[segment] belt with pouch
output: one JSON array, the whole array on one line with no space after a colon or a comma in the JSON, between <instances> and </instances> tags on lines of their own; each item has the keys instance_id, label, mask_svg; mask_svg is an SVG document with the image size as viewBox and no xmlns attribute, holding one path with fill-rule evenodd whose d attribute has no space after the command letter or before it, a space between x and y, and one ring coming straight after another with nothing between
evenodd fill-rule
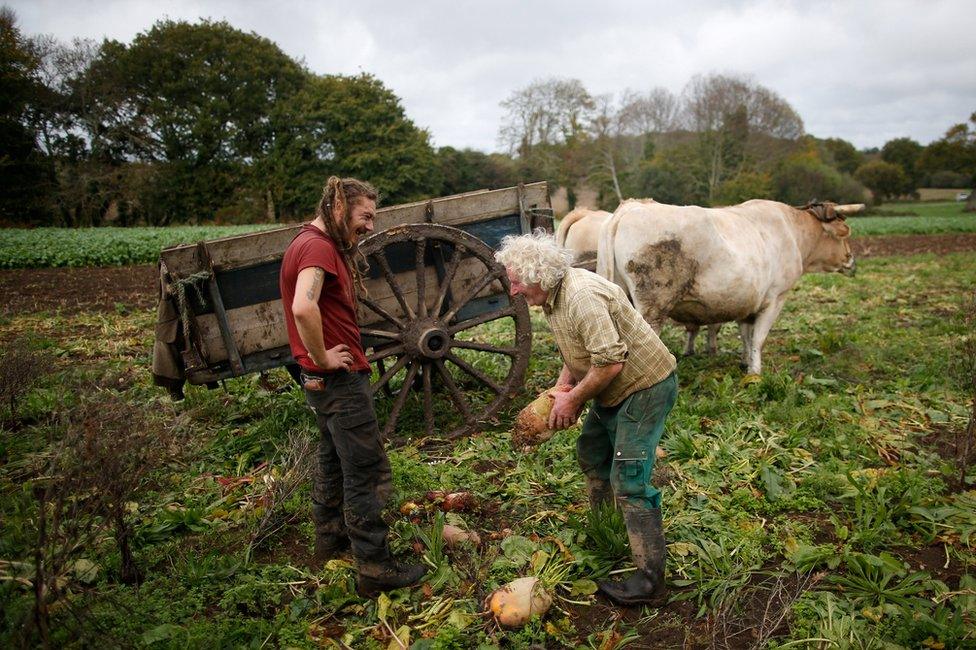
<instances>
[{"instance_id":1,"label":"belt with pouch","mask_svg":"<svg viewBox=\"0 0 976 650\"><path fill-rule=\"evenodd\" d=\"M301 382L304 389L314 392L320 392L325 390L325 378L324 374L314 372L303 369L300 373Z\"/></svg>"}]
</instances>

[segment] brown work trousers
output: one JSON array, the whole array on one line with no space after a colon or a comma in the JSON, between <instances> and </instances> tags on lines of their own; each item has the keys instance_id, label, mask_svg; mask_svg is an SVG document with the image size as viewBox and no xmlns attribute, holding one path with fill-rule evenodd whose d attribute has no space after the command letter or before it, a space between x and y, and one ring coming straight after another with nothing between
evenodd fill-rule
<instances>
[{"instance_id":1,"label":"brown work trousers","mask_svg":"<svg viewBox=\"0 0 976 650\"><path fill-rule=\"evenodd\" d=\"M337 536L348 535L354 558L361 563L383 563L389 560L388 527L381 516L392 490L391 469L379 429L369 385L369 372L340 372L324 374L322 390L305 389L306 401L316 415L320 436L317 463L314 469L312 491L313 517L317 533Z\"/></svg>"}]
</instances>

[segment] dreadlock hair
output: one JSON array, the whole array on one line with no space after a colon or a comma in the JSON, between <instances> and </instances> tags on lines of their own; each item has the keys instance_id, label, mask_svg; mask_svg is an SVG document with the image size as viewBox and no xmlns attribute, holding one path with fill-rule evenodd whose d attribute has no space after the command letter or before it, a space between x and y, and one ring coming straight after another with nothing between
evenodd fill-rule
<instances>
[{"instance_id":1,"label":"dreadlock hair","mask_svg":"<svg viewBox=\"0 0 976 650\"><path fill-rule=\"evenodd\" d=\"M323 189L323 193L316 210L316 216L323 219L327 235L331 238L340 252L347 269L355 284L365 296L367 292L361 275L369 268L365 258L359 250L358 243L352 243L349 235L348 222L350 207L355 205L361 198L378 202L378 192L371 184L354 178L341 178L330 175Z\"/></svg>"}]
</instances>

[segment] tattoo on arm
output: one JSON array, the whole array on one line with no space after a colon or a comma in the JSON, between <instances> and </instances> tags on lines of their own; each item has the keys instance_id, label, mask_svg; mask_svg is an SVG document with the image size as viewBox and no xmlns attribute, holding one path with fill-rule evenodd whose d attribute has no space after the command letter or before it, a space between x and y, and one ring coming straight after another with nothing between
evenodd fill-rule
<instances>
[{"instance_id":1,"label":"tattoo on arm","mask_svg":"<svg viewBox=\"0 0 976 650\"><path fill-rule=\"evenodd\" d=\"M314 270L313 285L306 291L306 296L309 301L314 302L317 294L321 288L324 277L324 270L320 268L315 268Z\"/></svg>"}]
</instances>

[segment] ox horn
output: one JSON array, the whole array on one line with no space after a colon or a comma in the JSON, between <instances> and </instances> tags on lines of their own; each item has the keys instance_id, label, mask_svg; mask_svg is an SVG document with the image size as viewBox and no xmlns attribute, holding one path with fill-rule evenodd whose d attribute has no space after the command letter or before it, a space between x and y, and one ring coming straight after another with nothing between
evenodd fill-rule
<instances>
[{"instance_id":1,"label":"ox horn","mask_svg":"<svg viewBox=\"0 0 976 650\"><path fill-rule=\"evenodd\" d=\"M833 208L835 213L844 215L858 213L864 211L867 206L863 203L856 204L851 204L835 205Z\"/></svg>"}]
</instances>

